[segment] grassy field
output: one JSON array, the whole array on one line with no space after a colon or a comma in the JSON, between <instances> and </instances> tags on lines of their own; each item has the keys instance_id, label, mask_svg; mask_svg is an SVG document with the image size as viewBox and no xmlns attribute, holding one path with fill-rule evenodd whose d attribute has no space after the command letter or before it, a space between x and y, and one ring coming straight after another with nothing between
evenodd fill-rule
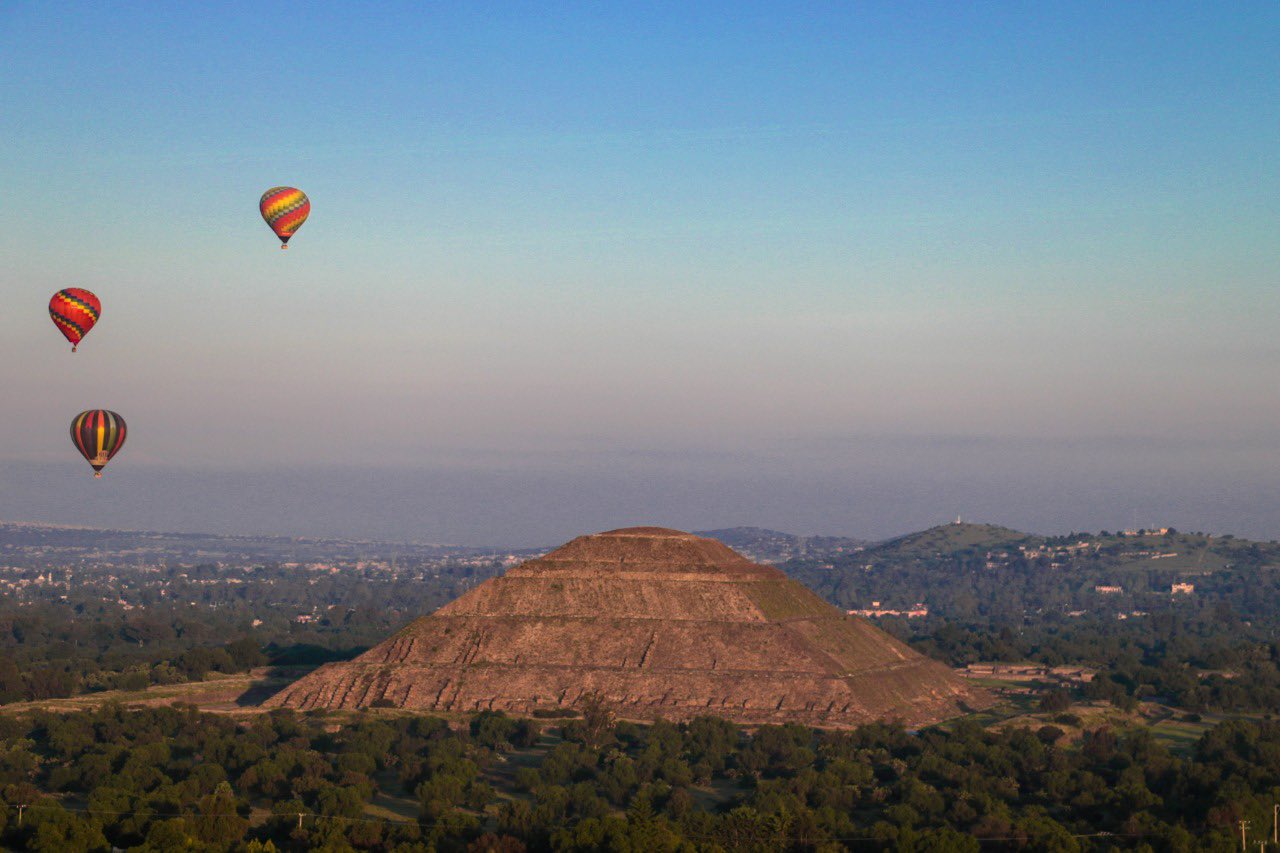
<instances>
[{"instance_id":1,"label":"grassy field","mask_svg":"<svg viewBox=\"0 0 1280 853\"><path fill-rule=\"evenodd\" d=\"M1191 575L1200 572L1216 571L1225 568L1229 562L1220 555L1210 552L1205 546L1186 550L1177 546L1162 548L1161 543L1157 543L1152 549L1162 553L1176 553L1177 556L1153 559L1149 555L1118 563L1111 569L1118 572L1153 571L1185 573Z\"/></svg>"},{"instance_id":2,"label":"grassy field","mask_svg":"<svg viewBox=\"0 0 1280 853\"><path fill-rule=\"evenodd\" d=\"M1185 710L1154 702L1141 702L1135 711L1127 712L1104 701L1076 701L1066 711L1047 713L1039 710L1041 690L1060 685L991 677L966 679L992 691L1000 697L998 704L989 709L963 718L975 721L985 728L999 730L1015 727L1024 727L1035 730L1045 726L1053 726L1064 731L1063 742L1078 742L1086 731L1107 727L1117 731L1137 727L1147 727L1156 739L1175 753L1187 754L1205 732L1229 718L1261 718L1258 714L1223 715L1217 714L1203 714L1198 721L1189 721Z\"/></svg>"},{"instance_id":3,"label":"grassy field","mask_svg":"<svg viewBox=\"0 0 1280 853\"><path fill-rule=\"evenodd\" d=\"M144 690L134 691L115 690L90 693L68 698L12 703L0 707L0 714L21 714L36 710L45 710L69 712L95 708L112 701L130 707L184 703L194 704L206 711L235 714L260 713L259 703L305 673L310 668L261 668L246 673L234 674L209 673L207 680L180 684L155 686Z\"/></svg>"},{"instance_id":4,"label":"grassy field","mask_svg":"<svg viewBox=\"0 0 1280 853\"><path fill-rule=\"evenodd\" d=\"M393 821L416 821L419 813L419 803L413 796L413 792L403 790L394 771L382 771L374 776L379 789L371 802L365 806L364 813L370 817Z\"/></svg>"},{"instance_id":5,"label":"grassy field","mask_svg":"<svg viewBox=\"0 0 1280 853\"><path fill-rule=\"evenodd\" d=\"M1196 723L1185 721L1175 717L1154 724L1150 727L1154 737L1172 751L1185 754L1193 748L1196 741L1207 731L1212 728L1212 724L1204 722Z\"/></svg>"}]
</instances>

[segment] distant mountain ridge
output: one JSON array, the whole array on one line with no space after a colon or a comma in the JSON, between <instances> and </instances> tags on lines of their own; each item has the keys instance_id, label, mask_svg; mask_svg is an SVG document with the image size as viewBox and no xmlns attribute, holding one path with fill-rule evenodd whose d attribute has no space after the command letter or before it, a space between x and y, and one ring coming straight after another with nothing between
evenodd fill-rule
<instances>
[{"instance_id":1,"label":"distant mountain ridge","mask_svg":"<svg viewBox=\"0 0 1280 853\"><path fill-rule=\"evenodd\" d=\"M0 547L20 551L58 552L82 558L104 557L121 553L172 553L220 559L283 561L345 556L381 557L408 556L441 558L487 554L515 555L526 558L547 552L547 547L488 547L334 537L327 538L175 532L140 531L0 520ZM1065 546L1066 541L1090 540L1104 551L1139 547L1141 543L1135 532L1072 533L1066 536L1047 536L1023 532L994 524L952 522L878 541L850 536L804 536L762 527L744 526L696 531L696 535L716 539L755 561L772 564L801 563L852 565L895 563L965 555L984 561L986 551L1015 552ZM1179 534L1178 547L1223 549L1228 541L1236 551L1249 544L1248 540L1202 534ZM1272 543L1254 543L1269 555L1276 546ZM1212 566L1199 560L1196 568Z\"/></svg>"},{"instance_id":2,"label":"distant mountain ridge","mask_svg":"<svg viewBox=\"0 0 1280 853\"><path fill-rule=\"evenodd\" d=\"M801 558L820 557L829 555L854 552L862 549L870 543L866 540L851 537L833 536L801 536L764 528L749 526L700 531L695 531L695 535L718 540L757 562L774 563Z\"/></svg>"},{"instance_id":3,"label":"distant mountain ridge","mask_svg":"<svg viewBox=\"0 0 1280 853\"><path fill-rule=\"evenodd\" d=\"M1046 541L1046 537L1019 531L995 524L960 522L953 522L880 540L872 540L846 536L802 536L766 528L748 526L696 531L696 535L717 539L754 560L775 563L804 559L826 559L868 551L892 553L898 556L938 554L949 554L968 548L998 548L1038 544Z\"/></svg>"},{"instance_id":4,"label":"distant mountain ridge","mask_svg":"<svg viewBox=\"0 0 1280 853\"><path fill-rule=\"evenodd\" d=\"M445 557L495 553L531 556L546 552L546 547L471 546L420 542L400 542L335 536L326 538L133 530L0 520L0 546L52 548L74 554L171 551L185 555L198 554L212 558L280 560L316 559L343 555L375 557L391 555ZM770 529L744 526L700 532L696 535L717 539L756 561L770 563L851 553L869 545L869 540L839 536L801 536Z\"/></svg>"},{"instance_id":5,"label":"distant mountain ridge","mask_svg":"<svg viewBox=\"0 0 1280 853\"><path fill-rule=\"evenodd\" d=\"M535 548L521 549L359 539L300 537L127 530L0 520L0 548L11 549L11 553L37 551L47 554L57 553L71 560L98 559L124 555L212 561L253 562L302 561L345 557L354 558L388 559L398 557L434 558L467 557L486 554L532 556L546 550Z\"/></svg>"}]
</instances>

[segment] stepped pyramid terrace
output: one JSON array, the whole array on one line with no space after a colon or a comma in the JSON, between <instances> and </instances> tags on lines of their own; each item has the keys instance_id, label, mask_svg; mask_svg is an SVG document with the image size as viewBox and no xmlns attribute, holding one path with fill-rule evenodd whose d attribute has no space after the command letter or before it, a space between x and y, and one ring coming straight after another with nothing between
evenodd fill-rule
<instances>
[{"instance_id":1,"label":"stepped pyramid terrace","mask_svg":"<svg viewBox=\"0 0 1280 853\"><path fill-rule=\"evenodd\" d=\"M716 540L664 528L640 527L582 536L540 558L519 565L411 624L352 661L327 664L273 696L266 705L303 709L368 707L374 703L429 712L467 712L491 708L517 714L572 707L596 692L624 718L681 720L708 713L746 724L795 722L813 726L848 727L875 720L896 720L916 728L992 704L989 695L865 621L841 612L777 569L753 563Z\"/></svg>"}]
</instances>

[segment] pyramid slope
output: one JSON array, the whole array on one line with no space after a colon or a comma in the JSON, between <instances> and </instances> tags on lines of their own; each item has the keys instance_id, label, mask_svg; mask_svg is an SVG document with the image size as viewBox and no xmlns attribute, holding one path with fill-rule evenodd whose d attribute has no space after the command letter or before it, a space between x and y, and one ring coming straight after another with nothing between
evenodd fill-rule
<instances>
[{"instance_id":1,"label":"pyramid slope","mask_svg":"<svg viewBox=\"0 0 1280 853\"><path fill-rule=\"evenodd\" d=\"M626 717L682 719L710 712L746 723L787 722L844 727L886 717L921 726L990 703L988 696L865 621L843 614L773 567L756 565L717 541L661 528L631 528L578 538L541 558L520 565L413 623L351 662L328 664L277 694L267 704L304 708L362 708L381 698L399 707L435 711L495 709L520 712L571 706L597 690Z\"/></svg>"}]
</instances>

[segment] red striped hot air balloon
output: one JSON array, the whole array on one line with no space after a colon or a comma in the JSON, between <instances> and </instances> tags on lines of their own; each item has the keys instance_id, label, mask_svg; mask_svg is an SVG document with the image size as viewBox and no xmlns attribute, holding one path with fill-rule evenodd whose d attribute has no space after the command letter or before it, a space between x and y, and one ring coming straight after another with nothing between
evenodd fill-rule
<instances>
[{"instance_id":1,"label":"red striped hot air balloon","mask_svg":"<svg viewBox=\"0 0 1280 853\"><path fill-rule=\"evenodd\" d=\"M49 305L49 313L56 326L73 345L72 349L73 353L83 338L93 327L101 315L101 304L98 298L90 291L78 288L68 288L58 291L51 299Z\"/></svg>"},{"instance_id":2,"label":"red striped hot air balloon","mask_svg":"<svg viewBox=\"0 0 1280 853\"><path fill-rule=\"evenodd\" d=\"M260 211L263 218L282 242L281 249L287 249L287 242L308 218L311 206L308 197L299 189L281 186L268 189L260 198Z\"/></svg>"},{"instance_id":3,"label":"red striped hot air balloon","mask_svg":"<svg viewBox=\"0 0 1280 853\"><path fill-rule=\"evenodd\" d=\"M106 410L99 409L83 411L73 419L70 432L74 445L95 470L95 478L100 478L102 469L122 447L125 441L127 429L124 419L120 415Z\"/></svg>"}]
</instances>

